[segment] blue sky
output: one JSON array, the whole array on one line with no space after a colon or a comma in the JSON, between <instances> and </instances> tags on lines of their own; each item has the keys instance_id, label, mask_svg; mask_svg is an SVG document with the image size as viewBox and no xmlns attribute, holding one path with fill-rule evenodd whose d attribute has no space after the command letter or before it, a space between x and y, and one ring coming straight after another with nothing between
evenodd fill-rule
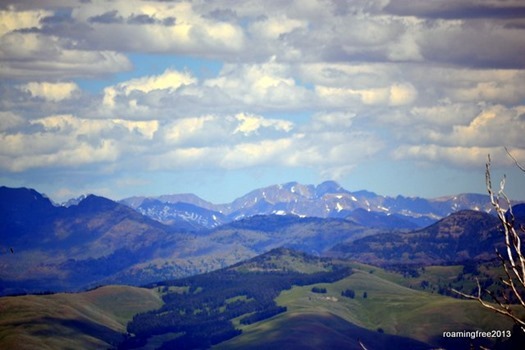
<instances>
[{"instance_id":1,"label":"blue sky","mask_svg":"<svg viewBox=\"0 0 525 350\"><path fill-rule=\"evenodd\" d=\"M469 0L332 1L328 0L266 1L93 1L24 0L0 2L0 185L33 187L59 202L89 192L117 199L135 195L154 195L191 192L215 203L228 202L255 188L292 181L311 184L333 179L349 190L369 190L381 194L432 197L469 192L485 193L484 168L488 153L492 156L495 179L507 174L507 188L511 198L525 199L525 178L505 153L506 146L517 160L525 161L525 8L521 1Z\"/></svg>"}]
</instances>

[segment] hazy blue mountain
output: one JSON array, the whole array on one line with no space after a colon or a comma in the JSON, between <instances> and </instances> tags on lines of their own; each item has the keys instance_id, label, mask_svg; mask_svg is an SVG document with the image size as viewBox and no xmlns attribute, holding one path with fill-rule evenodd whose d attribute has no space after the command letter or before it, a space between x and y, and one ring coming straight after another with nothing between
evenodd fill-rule
<instances>
[{"instance_id":1,"label":"hazy blue mountain","mask_svg":"<svg viewBox=\"0 0 525 350\"><path fill-rule=\"evenodd\" d=\"M158 256L159 252L169 246L175 248L177 234L170 228L137 212L129 207L99 196L88 195L76 205L66 207L53 205L51 201L34 190L24 188L14 189L1 187L0 195L0 260L3 267L0 273L3 288L8 292L22 291L71 290L94 283L124 269ZM6 253L8 249L14 253Z\"/></svg>"},{"instance_id":2,"label":"hazy blue mountain","mask_svg":"<svg viewBox=\"0 0 525 350\"><path fill-rule=\"evenodd\" d=\"M454 212L467 209L488 212L492 210L488 196L479 194L463 194L430 199L400 196L394 197L382 196L365 190L352 192L345 189L333 181L327 181L317 185L305 185L293 182L256 189L226 204L213 204L191 194L169 195L154 197L131 197L120 201L147 215L168 225L177 222L193 223L197 226L214 227L221 224L256 215L267 215L272 214L327 218L355 217L358 221L366 226L372 226L395 229L404 228L424 227ZM194 204L179 214L177 209L171 206L181 203ZM149 199L158 201L155 206L147 205L147 211L144 207ZM372 213L368 216L363 214L363 210Z\"/></svg>"}]
</instances>

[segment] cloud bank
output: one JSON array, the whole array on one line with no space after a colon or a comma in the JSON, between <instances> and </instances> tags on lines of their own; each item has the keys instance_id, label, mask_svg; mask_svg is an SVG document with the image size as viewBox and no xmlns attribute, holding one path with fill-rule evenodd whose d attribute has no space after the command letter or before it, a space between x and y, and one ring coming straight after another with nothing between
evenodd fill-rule
<instances>
[{"instance_id":1,"label":"cloud bank","mask_svg":"<svg viewBox=\"0 0 525 350\"><path fill-rule=\"evenodd\" d=\"M520 1L331 1L327 0L283 1L159 1L67 2L48 0L4 2L0 7L0 174L5 180L31 171L90 171L100 174L167 171L248 169L262 167L290 169L309 168L323 178L340 179L375 158L385 162L405 161L420 164L441 164L452 169L466 169L483 165L489 152L497 164L512 165L502 148L507 146L516 158L525 160L525 10ZM190 63L192 59L220 63L216 72L203 74ZM188 61L186 67L169 63L169 58ZM88 89L90 82L97 82L98 89Z\"/></svg>"}]
</instances>

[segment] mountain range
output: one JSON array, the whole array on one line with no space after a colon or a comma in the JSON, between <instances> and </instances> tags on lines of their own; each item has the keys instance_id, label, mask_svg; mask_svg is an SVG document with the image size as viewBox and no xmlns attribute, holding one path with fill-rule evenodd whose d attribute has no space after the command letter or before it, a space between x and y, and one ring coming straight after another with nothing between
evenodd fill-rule
<instances>
[{"instance_id":1,"label":"mountain range","mask_svg":"<svg viewBox=\"0 0 525 350\"><path fill-rule=\"evenodd\" d=\"M484 211L490 211L480 195L463 195L432 200L402 197L392 198L380 196L365 191L350 193L332 181L316 186L303 186L296 183L256 190L227 205L215 206L192 195L180 195L151 198L135 198L117 202L94 195L88 195L66 205L56 205L50 199L33 189L0 187L0 294L54 291L73 291L108 284L124 284L137 285L192 275L221 268L283 246L320 256L335 256L379 264L398 263L449 263L466 259L484 259L490 257L498 240L498 220ZM154 215L144 215L140 209L152 203L164 202L186 211L186 220L161 221L153 219ZM422 228L416 222L418 217L434 218L431 225ZM478 245L476 233L479 227L483 228L484 243ZM211 220L224 219L223 224L203 225L205 217ZM484 210L476 211L456 211L463 208L476 208ZM439 216L453 213L436 221ZM515 211L522 212L518 204Z\"/></svg>"},{"instance_id":2,"label":"mountain range","mask_svg":"<svg viewBox=\"0 0 525 350\"><path fill-rule=\"evenodd\" d=\"M488 212L492 210L488 196L479 194L463 194L430 199L400 196L394 197L383 196L367 191L349 192L334 181L327 181L317 185L305 185L295 182L270 186L254 190L226 204L214 204L206 201L193 194L179 194L154 197L130 197L120 201L143 214L166 224L180 223L195 228L213 228L239 219L256 215L294 215L302 217L341 218L351 218L357 222L375 222L387 220L391 223L386 226L401 228L412 228L426 226L458 210L468 209Z\"/></svg>"}]
</instances>

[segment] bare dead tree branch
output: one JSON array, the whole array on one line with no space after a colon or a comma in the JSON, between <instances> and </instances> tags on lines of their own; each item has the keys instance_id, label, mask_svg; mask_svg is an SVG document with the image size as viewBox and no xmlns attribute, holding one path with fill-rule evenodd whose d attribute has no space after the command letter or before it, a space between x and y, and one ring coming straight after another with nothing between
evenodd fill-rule
<instances>
[{"instance_id":1,"label":"bare dead tree branch","mask_svg":"<svg viewBox=\"0 0 525 350\"><path fill-rule=\"evenodd\" d=\"M505 149L505 150L509 157L513 160L515 164L521 171L525 172L525 166L521 165L517 160L510 152L506 146Z\"/></svg>"},{"instance_id":2,"label":"bare dead tree branch","mask_svg":"<svg viewBox=\"0 0 525 350\"><path fill-rule=\"evenodd\" d=\"M498 306L495 306L489 303L482 299L482 292L489 292L485 289L482 289L480 284L479 279L476 279L477 283L477 295L473 295L464 293L453 288L452 291L468 299L475 300L479 302L482 306L497 313L501 314L510 318L515 322L521 326L522 328L525 327L525 322L515 315L513 313L510 307L510 305L506 305L502 303L494 296L493 296Z\"/></svg>"},{"instance_id":3,"label":"bare dead tree branch","mask_svg":"<svg viewBox=\"0 0 525 350\"><path fill-rule=\"evenodd\" d=\"M501 180L499 185L499 189L495 190L492 183L491 172L491 159L489 154L485 173L486 185L490 201L501 224L505 245L505 255L496 250L496 253L502 265L505 275L501 278L501 282L509 289L509 293L513 295L525 312L525 301L523 297L525 293L525 253L522 249L522 244L520 234L525 233L524 227L516 228L515 219L512 207L511 201L505 192L505 186L506 176ZM505 316L513 320L525 333L525 318L516 315L513 311L513 305L504 293L503 298L498 298L495 294L487 289L483 289L478 279L476 279L477 285L477 295L468 294L452 289L456 293L468 299L476 300L484 307L497 313ZM525 168L515 158L506 147L506 151L517 167L525 173ZM484 294L490 296L494 303L489 303L482 298Z\"/></svg>"}]
</instances>

